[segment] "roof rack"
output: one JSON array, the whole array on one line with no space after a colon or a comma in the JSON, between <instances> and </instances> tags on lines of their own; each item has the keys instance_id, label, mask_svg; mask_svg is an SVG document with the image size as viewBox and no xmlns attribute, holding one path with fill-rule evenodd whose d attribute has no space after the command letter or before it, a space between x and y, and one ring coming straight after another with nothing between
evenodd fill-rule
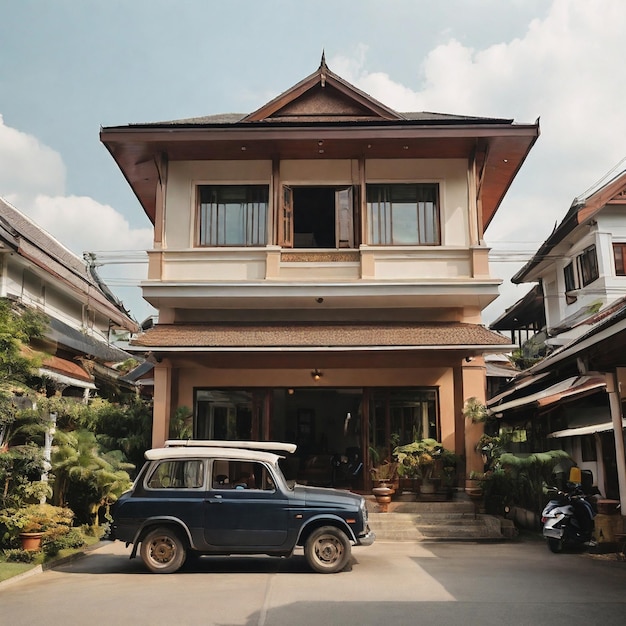
<instances>
[{"instance_id":1,"label":"roof rack","mask_svg":"<svg viewBox=\"0 0 626 626\"><path fill-rule=\"evenodd\" d=\"M165 441L164 447L209 447L232 448L278 452L294 453L297 448L296 444L290 443L263 441L203 440L185 439L187 440L169 440Z\"/></svg>"}]
</instances>

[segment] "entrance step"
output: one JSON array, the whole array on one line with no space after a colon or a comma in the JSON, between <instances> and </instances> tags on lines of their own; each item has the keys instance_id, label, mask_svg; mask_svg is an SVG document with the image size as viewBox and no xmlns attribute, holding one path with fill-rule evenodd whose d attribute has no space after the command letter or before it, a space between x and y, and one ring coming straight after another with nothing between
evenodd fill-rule
<instances>
[{"instance_id":1,"label":"entrance step","mask_svg":"<svg viewBox=\"0 0 626 626\"><path fill-rule=\"evenodd\" d=\"M476 541L503 540L508 535L503 534L500 519L496 517L477 513L473 502L460 497L454 500L433 502L391 502L387 513L382 513L373 498L367 497L367 502L370 528L375 532L377 541Z\"/></svg>"}]
</instances>

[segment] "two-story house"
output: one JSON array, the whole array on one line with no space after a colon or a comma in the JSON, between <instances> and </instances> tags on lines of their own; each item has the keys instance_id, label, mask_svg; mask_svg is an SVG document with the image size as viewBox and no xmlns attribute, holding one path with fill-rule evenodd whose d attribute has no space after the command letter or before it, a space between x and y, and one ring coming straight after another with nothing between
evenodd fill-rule
<instances>
[{"instance_id":1,"label":"two-story house","mask_svg":"<svg viewBox=\"0 0 626 626\"><path fill-rule=\"evenodd\" d=\"M478 433L467 432L461 410L466 397L485 397L484 353L510 350L509 341L481 325L481 310L497 297L500 281L490 275L483 233L539 134L538 124L514 124L512 120L423 113L397 113L330 72L323 57L318 70L254 112L103 128L100 135L154 226L154 247L149 253L149 273L142 285L144 297L159 310L159 322L134 343L154 361L154 445L167 440L169 419L178 406L192 409L194 437L222 439L278 439L298 442L301 455L330 468L329 455L351 453L369 464L371 450L387 456L393 444L431 436L461 454Z\"/></svg>"},{"instance_id":2,"label":"two-story house","mask_svg":"<svg viewBox=\"0 0 626 626\"><path fill-rule=\"evenodd\" d=\"M568 451L581 468L590 470L601 492L626 504L626 465L623 436L623 386L626 382L624 351L623 320L626 304L626 216L626 173L623 168L614 169L588 191L575 199L565 217L531 259L513 278L513 282L535 282L532 301L527 298L510 308L491 326L500 330L512 329L526 318L540 320L536 307L536 294L543 294L544 327L528 340L534 346L526 356L547 356L517 376L507 388L489 400L490 411L500 419L502 425L522 432L526 451L558 447Z\"/></svg>"},{"instance_id":3,"label":"two-story house","mask_svg":"<svg viewBox=\"0 0 626 626\"><path fill-rule=\"evenodd\" d=\"M37 356L41 363L39 375L49 394L56 393L85 400L99 389L117 387L119 375L113 366L129 358L129 354L115 346L112 340L113 332L120 330L129 334L138 330L137 324L96 274L92 274L87 264L9 203L0 198L0 298L7 299L18 309L27 307L45 313L49 322L43 337L25 349L30 357Z\"/></svg>"},{"instance_id":4,"label":"two-story house","mask_svg":"<svg viewBox=\"0 0 626 626\"><path fill-rule=\"evenodd\" d=\"M622 169L614 169L583 194L575 198L568 212L530 261L512 277L511 281L517 284L526 283L537 283L542 285L547 342L551 346L564 345L584 331L584 321L593 314L626 295L626 221L622 210L626 203L626 171L622 162Z\"/></svg>"}]
</instances>

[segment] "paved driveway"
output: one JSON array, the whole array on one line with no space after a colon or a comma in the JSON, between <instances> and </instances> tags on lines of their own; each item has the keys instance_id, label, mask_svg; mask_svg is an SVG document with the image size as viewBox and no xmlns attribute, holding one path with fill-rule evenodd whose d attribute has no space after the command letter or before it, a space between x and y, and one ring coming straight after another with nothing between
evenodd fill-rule
<instances>
[{"instance_id":1,"label":"paved driveway","mask_svg":"<svg viewBox=\"0 0 626 626\"><path fill-rule=\"evenodd\" d=\"M313 625L317 626L379 624L474 625L501 624L583 624L622 625L626 620L626 563L605 561L582 554L552 555L541 542L532 540L493 544L439 543L375 543L372 547L354 549L352 570L335 575L313 574L308 569L301 552L287 560L258 557L205 558L173 575L149 575L139 559L128 560L129 551L121 543L107 543L82 559L0 588L0 623L10 625L149 625Z\"/></svg>"}]
</instances>

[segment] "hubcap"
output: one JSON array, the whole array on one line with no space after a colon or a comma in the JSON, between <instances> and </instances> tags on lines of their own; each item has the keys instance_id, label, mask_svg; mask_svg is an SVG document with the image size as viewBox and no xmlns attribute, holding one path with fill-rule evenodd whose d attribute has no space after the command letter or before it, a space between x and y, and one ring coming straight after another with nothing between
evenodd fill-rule
<instances>
[{"instance_id":1,"label":"hubcap","mask_svg":"<svg viewBox=\"0 0 626 626\"><path fill-rule=\"evenodd\" d=\"M169 538L163 537L154 540L151 545L150 553L153 560L159 563L164 564L169 563L174 557L176 552L176 548L172 541Z\"/></svg>"},{"instance_id":2,"label":"hubcap","mask_svg":"<svg viewBox=\"0 0 626 626\"><path fill-rule=\"evenodd\" d=\"M337 561L343 555L343 547L340 541L333 537L329 536L327 537L322 537L318 540L315 551L317 556L320 561L326 564L331 564Z\"/></svg>"}]
</instances>

